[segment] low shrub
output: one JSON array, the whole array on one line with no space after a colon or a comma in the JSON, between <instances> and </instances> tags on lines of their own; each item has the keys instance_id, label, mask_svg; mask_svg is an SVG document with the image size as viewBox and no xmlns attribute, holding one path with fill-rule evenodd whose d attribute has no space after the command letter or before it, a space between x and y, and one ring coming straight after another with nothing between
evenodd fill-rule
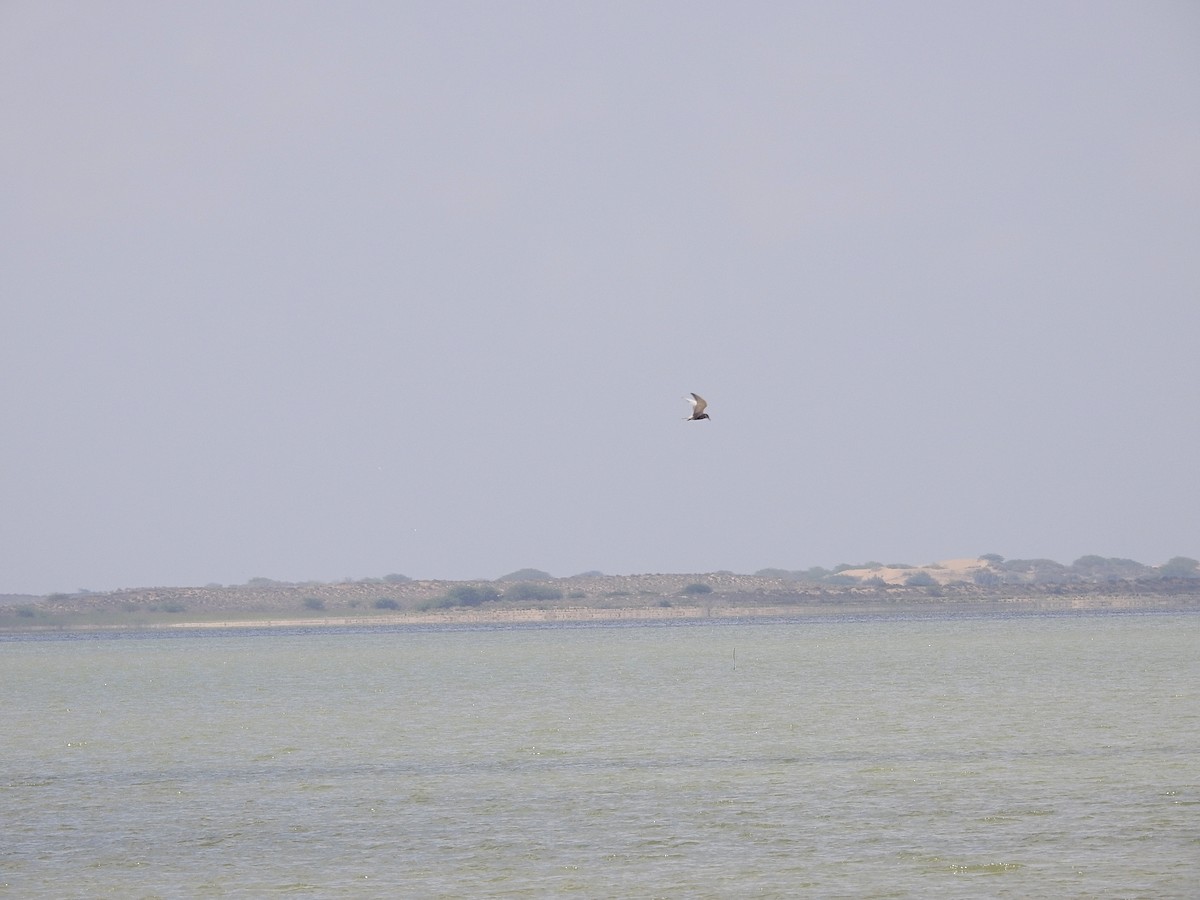
<instances>
[{"instance_id":1,"label":"low shrub","mask_svg":"<svg viewBox=\"0 0 1200 900\"><path fill-rule=\"evenodd\" d=\"M506 599L521 601L543 601L560 600L563 596L562 591L556 588L531 582L520 582L507 589L504 594Z\"/></svg>"},{"instance_id":2,"label":"low shrub","mask_svg":"<svg viewBox=\"0 0 1200 900\"><path fill-rule=\"evenodd\" d=\"M906 578L904 584L908 586L930 587L935 586L939 583L927 572L916 572Z\"/></svg>"},{"instance_id":3,"label":"low shrub","mask_svg":"<svg viewBox=\"0 0 1200 900\"><path fill-rule=\"evenodd\" d=\"M447 592L445 596L447 606L476 606L499 599L500 595L498 591L489 585L457 585Z\"/></svg>"}]
</instances>

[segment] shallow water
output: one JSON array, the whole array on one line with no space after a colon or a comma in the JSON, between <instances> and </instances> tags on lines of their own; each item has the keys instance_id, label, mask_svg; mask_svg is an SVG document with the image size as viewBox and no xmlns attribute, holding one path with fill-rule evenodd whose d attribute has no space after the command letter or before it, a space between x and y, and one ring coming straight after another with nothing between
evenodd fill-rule
<instances>
[{"instance_id":1,"label":"shallow water","mask_svg":"<svg viewBox=\"0 0 1200 900\"><path fill-rule=\"evenodd\" d=\"M1189 897L1200 883L1200 614L889 618L628 626L271 631L173 634L10 636L0 641L4 718L0 749L0 892L21 897L363 896L896 897Z\"/></svg>"}]
</instances>

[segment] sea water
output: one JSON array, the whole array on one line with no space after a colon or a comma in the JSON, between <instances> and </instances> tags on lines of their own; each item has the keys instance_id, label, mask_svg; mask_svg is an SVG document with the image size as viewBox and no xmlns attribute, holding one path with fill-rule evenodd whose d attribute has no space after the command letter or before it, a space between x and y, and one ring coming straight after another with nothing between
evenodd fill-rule
<instances>
[{"instance_id":1,"label":"sea water","mask_svg":"<svg viewBox=\"0 0 1200 900\"><path fill-rule=\"evenodd\" d=\"M1079 614L1051 616L879 617L628 626L456 627L0 636L0 894L16 897L754 897L1200 897L1200 614Z\"/></svg>"}]
</instances>

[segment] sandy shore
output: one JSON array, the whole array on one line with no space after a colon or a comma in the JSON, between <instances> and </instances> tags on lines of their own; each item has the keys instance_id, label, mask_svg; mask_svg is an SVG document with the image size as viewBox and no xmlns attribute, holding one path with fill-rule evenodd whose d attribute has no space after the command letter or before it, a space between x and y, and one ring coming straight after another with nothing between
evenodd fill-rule
<instances>
[{"instance_id":1,"label":"sandy shore","mask_svg":"<svg viewBox=\"0 0 1200 900\"><path fill-rule=\"evenodd\" d=\"M500 625L507 624L637 622L696 620L726 620L760 618L823 618L846 615L889 615L912 614L973 615L1001 611L1017 613L1197 608L1200 603L1196 598L1079 595L1049 598L1001 598L978 601L908 602L861 602L768 606L741 606L622 608L569 607L540 609L480 608L357 616L332 616L301 618L271 618L183 622L154 625L149 627L168 629L366 627L420 625Z\"/></svg>"}]
</instances>

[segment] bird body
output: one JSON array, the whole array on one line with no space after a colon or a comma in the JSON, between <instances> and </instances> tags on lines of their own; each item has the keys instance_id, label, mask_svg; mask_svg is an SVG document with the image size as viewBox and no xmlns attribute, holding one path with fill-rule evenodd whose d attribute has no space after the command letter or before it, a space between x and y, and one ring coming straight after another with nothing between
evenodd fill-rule
<instances>
[{"instance_id":1,"label":"bird body","mask_svg":"<svg viewBox=\"0 0 1200 900\"><path fill-rule=\"evenodd\" d=\"M693 392L688 396L684 396L692 406L692 414L684 420L687 421L694 421L706 419L710 419L710 417L705 411L707 406L707 402L697 394Z\"/></svg>"}]
</instances>

